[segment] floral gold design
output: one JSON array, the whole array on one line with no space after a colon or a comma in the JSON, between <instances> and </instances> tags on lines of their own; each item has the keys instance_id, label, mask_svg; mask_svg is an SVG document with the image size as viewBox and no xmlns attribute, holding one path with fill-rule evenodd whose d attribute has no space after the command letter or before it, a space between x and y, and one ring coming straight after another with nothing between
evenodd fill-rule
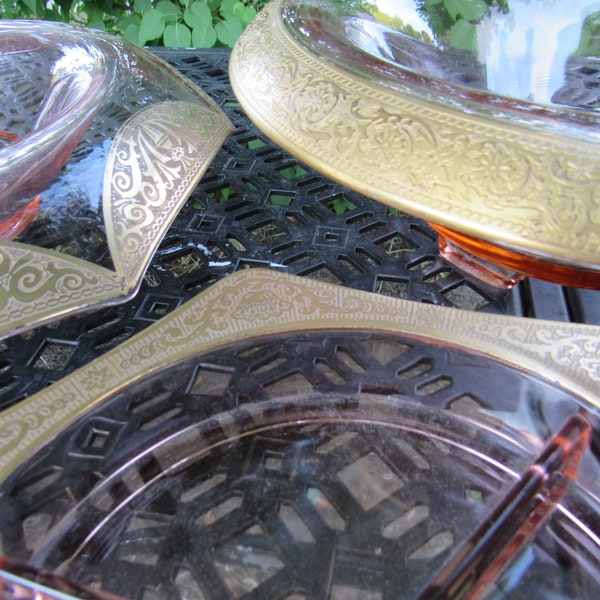
<instances>
[{"instance_id":1,"label":"floral gold design","mask_svg":"<svg viewBox=\"0 0 600 600\"><path fill-rule=\"evenodd\" d=\"M597 183L600 179L600 145L571 132L555 134L516 119L497 120L456 110L441 103L431 102L364 78L329 61L320 60L316 51L306 46L294 36L285 19L282 0L273 0L246 30L231 54L230 75L234 91L245 110L260 128L305 163L355 189L399 209L460 232L503 246L577 267L596 268L600 267L600 196ZM256 85L267 76L270 85Z\"/></svg>"},{"instance_id":2,"label":"floral gold design","mask_svg":"<svg viewBox=\"0 0 600 600\"><path fill-rule=\"evenodd\" d=\"M67 424L132 383L186 359L232 343L290 332L345 330L394 333L483 355L545 380L579 396L585 406L600 408L600 327L535 320L473 312L405 301L267 270L251 269L226 277L142 332L78 371L5 411L0 415L0 480L6 478L18 464L51 439Z\"/></svg>"},{"instance_id":3,"label":"floral gold design","mask_svg":"<svg viewBox=\"0 0 600 600\"><path fill-rule=\"evenodd\" d=\"M53 319L105 303L124 301L135 293L154 251L174 218L230 132L232 123L211 101L205 105L187 102L164 102L151 105L133 115L119 130L112 143L105 171L103 201L104 220L114 271L65 254L12 241L0 242L0 339Z\"/></svg>"}]
</instances>

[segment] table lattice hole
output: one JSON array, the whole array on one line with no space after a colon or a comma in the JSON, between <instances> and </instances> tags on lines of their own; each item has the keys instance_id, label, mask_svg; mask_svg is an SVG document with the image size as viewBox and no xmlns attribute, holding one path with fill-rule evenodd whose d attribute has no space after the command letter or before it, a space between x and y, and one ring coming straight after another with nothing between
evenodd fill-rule
<instances>
[{"instance_id":1,"label":"table lattice hole","mask_svg":"<svg viewBox=\"0 0 600 600\"><path fill-rule=\"evenodd\" d=\"M266 147L267 143L259 137L255 136L251 137L242 139L238 139L237 142L241 146L249 150L253 151Z\"/></svg>"},{"instance_id":2,"label":"table lattice hole","mask_svg":"<svg viewBox=\"0 0 600 600\"><path fill-rule=\"evenodd\" d=\"M415 223L411 223L409 227L413 231L425 238L429 241L437 241L437 234L433 230L426 226L421 224Z\"/></svg>"},{"instance_id":3,"label":"table lattice hole","mask_svg":"<svg viewBox=\"0 0 600 600\"><path fill-rule=\"evenodd\" d=\"M282 253L292 251L300 246L300 242L290 241L279 245L275 246L271 249L271 254L275 256Z\"/></svg>"},{"instance_id":4,"label":"table lattice hole","mask_svg":"<svg viewBox=\"0 0 600 600\"><path fill-rule=\"evenodd\" d=\"M426 522L429 517L430 511L428 505L418 505L412 507L395 519L383 527L382 532L383 537L388 539L397 540L403 536L421 523Z\"/></svg>"},{"instance_id":5,"label":"table lattice hole","mask_svg":"<svg viewBox=\"0 0 600 600\"><path fill-rule=\"evenodd\" d=\"M358 358L348 349L343 346L338 346L336 349L335 354L338 359L344 365L353 371L362 374L368 371L358 362Z\"/></svg>"},{"instance_id":6,"label":"table lattice hole","mask_svg":"<svg viewBox=\"0 0 600 600\"><path fill-rule=\"evenodd\" d=\"M128 411L130 414L137 415L141 415L144 413L155 411L158 406L168 403L171 396L171 392L167 390L160 391L155 390L152 394L139 400L135 400L129 404Z\"/></svg>"},{"instance_id":7,"label":"table lattice hole","mask_svg":"<svg viewBox=\"0 0 600 600\"><path fill-rule=\"evenodd\" d=\"M255 525L214 548L211 553L216 568L222 580L234 598L239 598L251 592L284 568L285 564L278 555L276 550L260 526Z\"/></svg>"},{"instance_id":8,"label":"table lattice hole","mask_svg":"<svg viewBox=\"0 0 600 600\"><path fill-rule=\"evenodd\" d=\"M458 308L474 310L480 310L489 304L489 301L482 295L469 285L466 283L453 288L450 290L442 292L445 298Z\"/></svg>"},{"instance_id":9,"label":"table lattice hole","mask_svg":"<svg viewBox=\"0 0 600 600\"><path fill-rule=\"evenodd\" d=\"M31 475L19 485L19 490L23 491L28 495L34 495L50 486L60 478L63 470L58 467L49 467Z\"/></svg>"},{"instance_id":10,"label":"table lattice hole","mask_svg":"<svg viewBox=\"0 0 600 600\"><path fill-rule=\"evenodd\" d=\"M365 512L374 507L403 487L404 483L384 461L375 452L370 452L353 463L340 470L337 475L348 490Z\"/></svg>"},{"instance_id":11,"label":"table lattice hole","mask_svg":"<svg viewBox=\"0 0 600 600\"><path fill-rule=\"evenodd\" d=\"M218 277L209 273L201 277L185 283L183 287L186 291L198 290L200 291L207 288L212 285L218 281Z\"/></svg>"},{"instance_id":12,"label":"table lattice hole","mask_svg":"<svg viewBox=\"0 0 600 600\"><path fill-rule=\"evenodd\" d=\"M289 193L278 191L270 191L267 200L269 204L281 206L291 206L295 198L296 194L294 193Z\"/></svg>"},{"instance_id":13,"label":"table lattice hole","mask_svg":"<svg viewBox=\"0 0 600 600\"><path fill-rule=\"evenodd\" d=\"M409 554L408 559L411 560L430 560L449 550L454 544L454 534L450 531L442 531L429 538L426 542Z\"/></svg>"},{"instance_id":14,"label":"table lattice hole","mask_svg":"<svg viewBox=\"0 0 600 600\"><path fill-rule=\"evenodd\" d=\"M427 359L422 359L397 371L396 376L403 379L414 378L419 377L428 372L432 370L433 364L431 360Z\"/></svg>"},{"instance_id":15,"label":"table lattice hole","mask_svg":"<svg viewBox=\"0 0 600 600\"><path fill-rule=\"evenodd\" d=\"M266 451L263 457L263 461L265 470L269 471L282 472L283 462L283 454L278 452L270 451Z\"/></svg>"},{"instance_id":16,"label":"table lattice hole","mask_svg":"<svg viewBox=\"0 0 600 600\"><path fill-rule=\"evenodd\" d=\"M217 244L213 242L208 242L206 246L209 252L212 256L210 257L218 260L224 260L228 259L228 254Z\"/></svg>"},{"instance_id":17,"label":"table lattice hole","mask_svg":"<svg viewBox=\"0 0 600 600\"><path fill-rule=\"evenodd\" d=\"M365 236L373 234L377 230L387 226L387 223L383 221L377 220L378 221L371 222L358 228L358 233Z\"/></svg>"},{"instance_id":18,"label":"table lattice hole","mask_svg":"<svg viewBox=\"0 0 600 600\"><path fill-rule=\"evenodd\" d=\"M281 263L287 266L292 266L298 263L305 261L314 255L310 252L306 251L302 251L289 257L287 257Z\"/></svg>"},{"instance_id":19,"label":"table lattice hole","mask_svg":"<svg viewBox=\"0 0 600 600\"><path fill-rule=\"evenodd\" d=\"M175 577L174 583L180 594L180 598L187 600L206 600L206 598L199 586L191 571L186 568L179 568Z\"/></svg>"},{"instance_id":20,"label":"table lattice hole","mask_svg":"<svg viewBox=\"0 0 600 600\"><path fill-rule=\"evenodd\" d=\"M405 299L409 297L409 282L401 279L397 279L386 277L377 277L375 286L375 290L378 294L395 298Z\"/></svg>"},{"instance_id":21,"label":"table lattice hole","mask_svg":"<svg viewBox=\"0 0 600 600\"><path fill-rule=\"evenodd\" d=\"M314 364L316 369L331 382L335 384L342 384L345 380L343 376L335 370L328 360L324 359L316 359Z\"/></svg>"},{"instance_id":22,"label":"table lattice hole","mask_svg":"<svg viewBox=\"0 0 600 600\"><path fill-rule=\"evenodd\" d=\"M195 371L192 383L188 391L193 394L212 395L220 396L224 395L233 378L234 374L232 370L227 370L220 367L215 367L208 365L200 365Z\"/></svg>"},{"instance_id":23,"label":"table lattice hole","mask_svg":"<svg viewBox=\"0 0 600 600\"><path fill-rule=\"evenodd\" d=\"M394 233L385 237L377 242L376 243L381 246L388 256L393 257L401 256L407 253L415 251L417 247L414 243L398 233Z\"/></svg>"},{"instance_id":24,"label":"table lattice hole","mask_svg":"<svg viewBox=\"0 0 600 600\"><path fill-rule=\"evenodd\" d=\"M164 411L148 419L143 421L140 427L140 431L147 431L175 417L183 412L184 408L183 404L177 404L173 405L168 405Z\"/></svg>"},{"instance_id":25,"label":"table lattice hole","mask_svg":"<svg viewBox=\"0 0 600 600\"><path fill-rule=\"evenodd\" d=\"M190 503L195 501L202 496L215 488L227 480L227 475L223 473L218 473L186 490L181 496L181 501L184 503Z\"/></svg>"},{"instance_id":26,"label":"table lattice hole","mask_svg":"<svg viewBox=\"0 0 600 600\"><path fill-rule=\"evenodd\" d=\"M0 379L0 395L8 392L12 389L19 383L20 379L19 377L13 375L11 376Z\"/></svg>"},{"instance_id":27,"label":"table lattice hole","mask_svg":"<svg viewBox=\"0 0 600 600\"><path fill-rule=\"evenodd\" d=\"M411 350L410 346L400 342L376 339L369 339L361 342L361 344L378 363L382 365L386 365L402 356L407 352Z\"/></svg>"},{"instance_id":28,"label":"table lattice hole","mask_svg":"<svg viewBox=\"0 0 600 600\"><path fill-rule=\"evenodd\" d=\"M310 530L295 510L291 507L285 504L281 504L278 512L278 516L285 526L288 531L296 541L312 544L315 544L315 539Z\"/></svg>"},{"instance_id":29,"label":"table lattice hole","mask_svg":"<svg viewBox=\"0 0 600 600\"><path fill-rule=\"evenodd\" d=\"M243 177L241 180L248 189L253 192L258 190L259 188L251 179L247 177Z\"/></svg>"},{"instance_id":30,"label":"table lattice hole","mask_svg":"<svg viewBox=\"0 0 600 600\"><path fill-rule=\"evenodd\" d=\"M249 228L249 232L261 243L266 244L273 243L271 242L287 234L274 220L270 220L262 224Z\"/></svg>"},{"instance_id":31,"label":"table lattice hole","mask_svg":"<svg viewBox=\"0 0 600 600\"><path fill-rule=\"evenodd\" d=\"M203 269L207 264L205 259L193 250L186 250L162 259L162 263L173 277L178 278L186 276L196 271Z\"/></svg>"},{"instance_id":32,"label":"table lattice hole","mask_svg":"<svg viewBox=\"0 0 600 600\"><path fill-rule=\"evenodd\" d=\"M143 279L144 285L150 288L155 288L159 287L161 283L160 279L152 270L148 270L145 274Z\"/></svg>"},{"instance_id":33,"label":"table lattice hole","mask_svg":"<svg viewBox=\"0 0 600 600\"><path fill-rule=\"evenodd\" d=\"M407 456L412 463L420 470L431 470L431 465L428 459L420 452L411 441L401 438L399 438L394 441L402 453Z\"/></svg>"},{"instance_id":34,"label":"table lattice hole","mask_svg":"<svg viewBox=\"0 0 600 600\"><path fill-rule=\"evenodd\" d=\"M207 196L213 201L217 203L224 203L229 202L236 198L237 194L234 188L228 185L223 185L225 186L215 188L207 192Z\"/></svg>"},{"instance_id":35,"label":"table lattice hole","mask_svg":"<svg viewBox=\"0 0 600 600\"><path fill-rule=\"evenodd\" d=\"M309 393L313 391L313 386L309 380L304 375L301 371L296 370L280 376L264 384L263 387L268 396L273 397Z\"/></svg>"},{"instance_id":36,"label":"table lattice hole","mask_svg":"<svg viewBox=\"0 0 600 600\"><path fill-rule=\"evenodd\" d=\"M369 265L378 267L382 264L380 260L369 252L363 248L356 248L355 253Z\"/></svg>"},{"instance_id":37,"label":"table lattice hole","mask_svg":"<svg viewBox=\"0 0 600 600\"><path fill-rule=\"evenodd\" d=\"M245 245L240 241L238 237L237 237L230 234L226 236L226 238L227 242L236 250L242 252L248 251Z\"/></svg>"},{"instance_id":38,"label":"table lattice hole","mask_svg":"<svg viewBox=\"0 0 600 600\"><path fill-rule=\"evenodd\" d=\"M280 353L276 352L275 353L267 354L263 356L259 356L257 361L252 364L249 371L254 374L261 374L276 369L287 362L287 358L283 356Z\"/></svg>"},{"instance_id":39,"label":"table lattice hole","mask_svg":"<svg viewBox=\"0 0 600 600\"><path fill-rule=\"evenodd\" d=\"M356 209L357 205L355 204L344 195L337 195L332 198L327 199L322 201L323 206L332 212L337 215L341 215Z\"/></svg>"},{"instance_id":40,"label":"table lattice hole","mask_svg":"<svg viewBox=\"0 0 600 600\"><path fill-rule=\"evenodd\" d=\"M338 255L338 259L339 263L345 267L351 272L355 274L362 274L365 272L358 263L357 263L349 257L344 255Z\"/></svg>"},{"instance_id":41,"label":"table lattice hole","mask_svg":"<svg viewBox=\"0 0 600 600\"><path fill-rule=\"evenodd\" d=\"M328 498L324 495L322 491L317 488L308 488L306 493L308 499L311 503L320 517L326 525L332 529L340 532L345 530L345 521Z\"/></svg>"},{"instance_id":42,"label":"table lattice hole","mask_svg":"<svg viewBox=\"0 0 600 600\"><path fill-rule=\"evenodd\" d=\"M383 596L381 592L342 584L335 584L331 586L330 600L382 600Z\"/></svg>"},{"instance_id":43,"label":"table lattice hole","mask_svg":"<svg viewBox=\"0 0 600 600\"><path fill-rule=\"evenodd\" d=\"M304 176L309 172L297 163L293 164L284 165L276 169L279 174L284 178L288 180L294 180Z\"/></svg>"},{"instance_id":44,"label":"table lattice hole","mask_svg":"<svg viewBox=\"0 0 600 600\"><path fill-rule=\"evenodd\" d=\"M23 535L26 548L31 551L37 548L43 541L47 533L53 524L55 519L51 514L44 512L43 513L38 512L28 515L23 521L22 524Z\"/></svg>"},{"instance_id":45,"label":"table lattice hole","mask_svg":"<svg viewBox=\"0 0 600 600\"><path fill-rule=\"evenodd\" d=\"M482 400L470 394L465 394L453 400L448 404L448 409L452 412L464 416L488 426L496 427L500 427L503 421L489 412L490 410Z\"/></svg>"},{"instance_id":46,"label":"table lattice hole","mask_svg":"<svg viewBox=\"0 0 600 600\"><path fill-rule=\"evenodd\" d=\"M88 438L84 442L84 447L91 449L100 450L104 448L108 439L110 435L109 431L92 428L88 433Z\"/></svg>"},{"instance_id":47,"label":"table lattice hole","mask_svg":"<svg viewBox=\"0 0 600 600\"><path fill-rule=\"evenodd\" d=\"M358 437L359 434L355 431L348 431L336 436L324 443L319 446L316 451L318 454L322 454L324 455L329 454L345 446L353 440Z\"/></svg>"},{"instance_id":48,"label":"table lattice hole","mask_svg":"<svg viewBox=\"0 0 600 600\"><path fill-rule=\"evenodd\" d=\"M429 283L434 283L445 279L453 273L452 269L446 268L441 268L443 269L436 270L431 274L423 277L423 281Z\"/></svg>"},{"instance_id":49,"label":"table lattice hole","mask_svg":"<svg viewBox=\"0 0 600 600\"><path fill-rule=\"evenodd\" d=\"M473 503L481 504L484 498L484 494L481 490L473 488L466 488L465 491L465 499L470 502L475 502Z\"/></svg>"},{"instance_id":50,"label":"table lattice hole","mask_svg":"<svg viewBox=\"0 0 600 600\"><path fill-rule=\"evenodd\" d=\"M416 386L416 392L421 395L432 395L448 388L453 385L453 381L450 377L441 376L432 380Z\"/></svg>"},{"instance_id":51,"label":"table lattice hole","mask_svg":"<svg viewBox=\"0 0 600 600\"><path fill-rule=\"evenodd\" d=\"M201 515L196 521L198 525L207 527L225 517L242 506L243 498L238 496L234 496L225 500L213 508Z\"/></svg>"},{"instance_id":52,"label":"table lattice hole","mask_svg":"<svg viewBox=\"0 0 600 600\"><path fill-rule=\"evenodd\" d=\"M50 370L63 370L67 365L77 348L77 343L53 340L47 340L43 345L33 362L33 367L36 368Z\"/></svg>"},{"instance_id":53,"label":"table lattice hole","mask_svg":"<svg viewBox=\"0 0 600 600\"><path fill-rule=\"evenodd\" d=\"M408 265L408 268L410 271L423 270L435 263L435 258L428 256L422 257Z\"/></svg>"},{"instance_id":54,"label":"table lattice hole","mask_svg":"<svg viewBox=\"0 0 600 600\"><path fill-rule=\"evenodd\" d=\"M309 276L313 279L320 281L336 284L341 284L341 279L330 269L326 266L322 265L316 268L308 270L308 272L304 273L305 276Z\"/></svg>"},{"instance_id":55,"label":"table lattice hole","mask_svg":"<svg viewBox=\"0 0 600 600\"><path fill-rule=\"evenodd\" d=\"M346 223L349 225L354 225L358 224L362 222L370 222L373 218L375 214L371 211L367 210L363 210L363 211L357 214L353 214L346 219Z\"/></svg>"},{"instance_id":56,"label":"table lattice hole","mask_svg":"<svg viewBox=\"0 0 600 600\"><path fill-rule=\"evenodd\" d=\"M308 190L308 193L317 197L324 197L329 196L333 193L334 187L332 184L324 183L319 185L314 188Z\"/></svg>"}]
</instances>

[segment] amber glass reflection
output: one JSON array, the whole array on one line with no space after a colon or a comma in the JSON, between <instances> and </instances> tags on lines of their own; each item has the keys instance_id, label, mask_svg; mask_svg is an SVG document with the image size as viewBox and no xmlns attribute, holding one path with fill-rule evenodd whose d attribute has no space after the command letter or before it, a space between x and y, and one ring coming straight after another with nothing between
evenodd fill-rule
<instances>
[{"instance_id":1,"label":"amber glass reflection","mask_svg":"<svg viewBox=\"0 0 600 600\"><path fill-rule=\"evenodd\" d=\"M38 211L41 200L41 196L37 196L26 205L20 205L11 213L0 222L0 240L10 240L20 235L35 217ZM0 131L0 148L4 147L21 140L15 135L8 132Z\"/></svg>"},{"instance_id":2,"label":"amber glass reflection","mask_svg":"<svg viewBox=\"0 0 600 600\"><path fill-rule=\"evenodd\" d=\"M593 289L600 289L600 272L561 265L501 248L482 240L457 232L433 223L428 223L439 234L439 247L441 255L461 270L496 287L511 288L527 276L570 287Z\"/></svg>"}]
</instances>

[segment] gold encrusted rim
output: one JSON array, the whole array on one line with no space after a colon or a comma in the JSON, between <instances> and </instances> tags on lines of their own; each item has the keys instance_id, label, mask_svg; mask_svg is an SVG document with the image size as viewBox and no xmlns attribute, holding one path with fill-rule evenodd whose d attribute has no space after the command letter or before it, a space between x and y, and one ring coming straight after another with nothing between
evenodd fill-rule
<instances>
[{"instance_id":1,"label":"gold encrusted rim","mask_svg":"<svg viewBox=\"0 0 600 600\"><path fill-rule=\"evenodd\" d=\"M36 452L66 426L122 389L162 369L186 359L236 342L292 332L327 331L362 331L391 333L452 347L488 357L570 392L582 399L582 404L595 411L600 409L600 327L494 315L406 301L263 269L251 269L228 276L142 332L86 366L0 414L0 481L4 480L25 460Z\"/></svg>"},{"instance_id":2,"label":"gold encrusted rim","mask_svg":"<svg viewBox=\"0 0 600 600\"><path fill-rule=\"evenodd\" d=\"M204 104L182 101L161 102L149 105L136 113L120 127L112 142L104 173L103 213L108 245L116 270L111 270L63 253L10 241L0 242L0 340L71 314L127 301L137 292L152 256L169 227L233 129L231 122L225 113L207 96ZM153 156L145 155L154 138L149 135L145 148L139 148L145 131L154 124L169 131L171 141L176 140L181 147L167 148L152 147ZM125 190L117 184L128 178L128 170L139 175L139 181L130 177L130 189ZM148 215L142 226L128 213L137 211ZM166 154L162 169L156 168L161 153ZM175 155L168 165L167 151ZM169 166L175 175L169 181Z\"/></svg>"},{"instance_id":3,"label":"gold encrusted rim","mask_svg":"<svg viewBox=\"0 0 600 600\"><path fill-rule=\"evenodd\" d=\"M311 167L360 192L395 208L491 243L549 261L600 271L600 236L593 222L598 219L600 187L593 182L600 180L600 149L597 145L565 135L559 137L516 123L496 122L395 94L389 88L369 83L329 62L321 61L291 37L281 18L282 0L273 0L246 30L234 48L230 63L230 80L238 100L249 116L262 131L287 151ZM365 154L343 155L332 150L334 144L323 141L335 136L333 127L358 128L357 119L349 118L346 112L336 125L332 120L322 129L306 127L294 107L299 95L306 93L317 82L329 82L348 106L364 102L374 102L390 113L429 125L442 126L437 142L456 132L465 132L465 138L473 136L463 150L475 156L476 151L498 143L499 152L506 155L517 149L530 170L543 160L538 172L531 171L519 192L520 205L501 197L493 198L486 204L482 199L486 195L473 192L472 198L451 197L450 185L444 189L440 183L446 176L451 183L456 173L443 174L438 181L406 177L401 182L393 167L375 172L364 169ZM574 167L581 182L583 200L571 190L570 173L560 182L548 173ZM441 169L438 160L452 148L438 145L422 171ZM261 76L272 83L268 90L259 90ZM518 174L508 174L506 181L511 186L510 177L519 178ZM442 167L448 172L451 161Z\"/></svg>"}]
</instances>

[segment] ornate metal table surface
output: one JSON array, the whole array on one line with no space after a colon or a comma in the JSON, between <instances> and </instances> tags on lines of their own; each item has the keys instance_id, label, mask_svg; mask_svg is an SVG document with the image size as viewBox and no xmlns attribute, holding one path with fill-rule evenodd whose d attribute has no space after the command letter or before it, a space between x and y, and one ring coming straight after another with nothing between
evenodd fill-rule
<instances>
[{"instance_id":1,"label":"ornate metal table surface","mask_svg":"<svg viewBox=\"0 0 600 600\"><path fill-rule=\"evenodd\" d=\"M511 291L499 291L467 280L439 257L435 233L423 221L397 213L314 172L269 141L248 120L233 95L227 74L229 55L227 50L193 51L164 51L157 53L212 96L234 122L235 132L227 141L160 245L137 296L124 305L72 318L0 342L0 408L5 408L47 386L127 339L224 276L241 269L260 266L332 282L359 289L412 300L488 312L600 324L600 292L565 288L530 279ZM54 231L39 232L46 247L66 248L94 243L94 232L100 223L94 214L74 214L72 235L58 237Z\"/></svg>"}]
</instances>

